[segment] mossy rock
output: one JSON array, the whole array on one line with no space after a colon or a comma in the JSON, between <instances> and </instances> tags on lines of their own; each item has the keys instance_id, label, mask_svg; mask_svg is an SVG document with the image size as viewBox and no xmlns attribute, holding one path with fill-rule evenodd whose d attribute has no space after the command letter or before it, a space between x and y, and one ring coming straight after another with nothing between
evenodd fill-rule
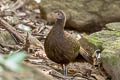
<instances>
[{"instance_id":1,"label":"mossy rock","mask_svg":"<svg viewBox=\"0 0 120 80\"><path fill-rule=\"evenodd\" d=\"M120 80L120 32L117 30L115 30L116 26L115 29L112 25L111 29L114 28L114 30L103 30L92 34L87 37L88 41L92 43L98 47L102 47L103 49L103 51L101 53L101 60L103 67L108 74L112 77L112 80ZM110 29L111 24L109 27ZM118 27L119 29L120 24Z\"/></svg>"},{"instance_id":2,"label":"mossy rock","mask_svg":"<svg viewBox=\"0 0 120 80\"><path fill-rule=\"evenodd\" d=\"M112 50L108 49L104 49L102 52L101 58L103 66L106 71L112 78L112 80L120 80L120 49Z\"/></svg>"},{"instance_id":3,"label":"mossy rock","mask_svg":"<svg viewBox=\"0 0 120 80\"><path fill-rule=\"evenodd\" d=\"M113 22L115 23L111 23L104 25L109 29L115 31L120 31L120 22Z\"/></svg>"},{"instance_id":4,"label":"mossy rock","mask_svg":"<svg viewBox=\"0 0 120 80\"><path fill-rule=\"evenodd\" d=\"M116 40L120 40L118 39L120 36L120 32L115 31L103 30L95 33L94 33L87 37L88 41L92 43L97 46L100 46L104 48L109 47L111 44L112 43Z\"/></svg>"}]
</instances>

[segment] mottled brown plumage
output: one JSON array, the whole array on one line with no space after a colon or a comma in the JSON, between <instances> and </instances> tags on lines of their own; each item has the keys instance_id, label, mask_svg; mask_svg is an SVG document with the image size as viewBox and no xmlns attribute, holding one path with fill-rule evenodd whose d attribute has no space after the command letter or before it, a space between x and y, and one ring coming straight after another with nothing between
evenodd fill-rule
<instances>
[{"instance_id":1,"label":"mottled brown plumage","mask_svg":"<svg viewBox=\"0 0 120 80\"><path fill-rule=\"evenodd\" d=\"M79 51L80 45L79 41L74 38L68 33L64 31L65 21L66 23L66 18L65 14L62 10L58 10L51 13L51 14L55 20L56 20L54 25L53 26L53 27L45 40L44 47L45 47L45 51L47 55L48 58L53 61L59 64L63 64L61 65L65 64L65 66L71 62L73 62L77 60L77 58L80 58L82 59L82 56L80 56ZM79 57L78 56L79 54Z\"/></svg>"}]
</instances>

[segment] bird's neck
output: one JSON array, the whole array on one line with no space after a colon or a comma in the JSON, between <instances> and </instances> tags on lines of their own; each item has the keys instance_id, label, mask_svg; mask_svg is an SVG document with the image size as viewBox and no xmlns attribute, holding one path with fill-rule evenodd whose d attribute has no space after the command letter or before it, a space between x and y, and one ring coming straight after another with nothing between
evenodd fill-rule
<instances>
[{"instance_id":1,"label":"bird's neck","mask_svg":"<svg viewBox=\"0 0 120 80\"><path fill-rule=\"evenodd\" d=\"M61 30L64 31L65 21L66 20L60 20L62 19L58 20L55 22L55 27L60 30L59 31Z\"/></svg>"}]
</instances>

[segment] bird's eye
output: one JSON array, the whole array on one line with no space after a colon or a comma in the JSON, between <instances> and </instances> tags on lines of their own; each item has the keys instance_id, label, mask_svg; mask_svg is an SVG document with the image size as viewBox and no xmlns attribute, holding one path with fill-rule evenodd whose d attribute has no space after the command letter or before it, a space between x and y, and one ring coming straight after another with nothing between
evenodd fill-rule
<instances>
[{"instance_id":1,"label":"bird's eye","mask_svg":"<svg viewBox=\"0 0 120 80\"><path fill-rule=\"evenodd\" d=\"M57 17L58 16L61 14L57 13Z\"/></svg>"}]
</instances>

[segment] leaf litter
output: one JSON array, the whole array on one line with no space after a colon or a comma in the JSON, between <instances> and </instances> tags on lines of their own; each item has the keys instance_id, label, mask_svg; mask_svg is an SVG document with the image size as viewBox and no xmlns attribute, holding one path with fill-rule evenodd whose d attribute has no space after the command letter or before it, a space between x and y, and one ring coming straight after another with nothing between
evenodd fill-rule
<instances>
[{"instance_id":1,"label":"leaf litter","mask_svg":"<svg viewBox=\"0 0 120 80\"><path fill-rule=\"evenodd\" d=\"M10 45L9 44L9 43L6 44L7 40L6 40L0 44L0 53L2 53L6 54L9 52L17 50L22 50L22 49L27 51L27 58L24 60L28 63L34 64L34 65L46 74L52 75L52 76L56 78L56 80L105 80L105 78L98 73L96 73L97 71L88 63L77 63L79 62L74 63L70 63L69 67L68 67L69 69L68 74L69 72L69 77L67 78L64 77L62 69L60 65L55 63L48 59L45 53L44 48L44 41L46 37L50 30L51 30L52 26L46 25L46 21L42 20L40 17L39 11L38 11L35 13L34 7L37 7L31 4L31 5L24 4L26 3L24 1L22 5L20 0L18 0L15 2L11 1L13 0L8 0L9 2L5 1L7 0L2 0L0 4L1 8L0 6L0 17L2 17L4 19L11 25L22 35L25 37L25 42L24 44L18 40L17 47L16 49L15 46L17 45ZM79 40L82 37L78 36L81 34L80 33L70 30L66 30L70 33L76 38ZM4 27L4 26L0 24L0 31L5 28ZM10 8L13 6L14 6L14 9ZM14 4L19 4L19 6L18 6ZM31 9L29 9L29 6L31 6ZM83 35L85 35L86 36L85 32ZM40 0L37 2L42 1ZM8 45L10 46L4 46L7 45ZM6 28L5 31L7 31ZM91 74L86 74L89 73ZM38 5L37 3L36 5ZM24 9L21 9L22 8ZM10 14L7 14L8 13Z\"/></svg>"}]
</instances>

